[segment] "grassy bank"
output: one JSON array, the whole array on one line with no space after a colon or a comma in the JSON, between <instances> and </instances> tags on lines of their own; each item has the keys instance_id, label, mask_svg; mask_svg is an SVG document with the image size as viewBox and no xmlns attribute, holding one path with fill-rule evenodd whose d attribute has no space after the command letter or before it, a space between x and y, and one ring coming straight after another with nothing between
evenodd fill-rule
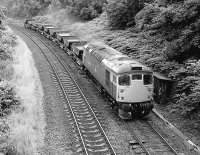
<instances>
[{"instance_id":1,"label":"grassy bank","mask_svg":"<svg viewBox=\"0 0 200 155\"><path fill-rule=\"evenodd\" d=\"M33 61L32 56L30 51L24 42L20 38L15 36L10 28L7 27L6 29L0 31L1 35L0 41L1 55L0 54L1 64L0 62L1 67L0 78L1 76L0 89L1 96L0 99L0 131L2 136L0 138L0 152L7 154L32 155L38 154L40 149L43 145L44 132L45 124L42 102L43 94L38 74Z\"/></svg>"}]
</instances>

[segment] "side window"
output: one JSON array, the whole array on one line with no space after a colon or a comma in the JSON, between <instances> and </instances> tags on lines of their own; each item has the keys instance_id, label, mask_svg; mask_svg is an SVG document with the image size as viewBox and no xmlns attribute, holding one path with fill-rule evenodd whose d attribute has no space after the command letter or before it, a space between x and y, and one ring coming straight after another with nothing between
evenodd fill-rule
<instances>
[{"instance_id":1,"label":"side window","mask_svg":"<svg viewBox=\"0 0 200 155\"><path fill-rule=\"evenodd\" d=\"M113 75L113 82L116 83L116 77L117 76Z\"/></svg>"},{"instance_id":2,"label":"side window","mask_svg":"<svg viewBox=\"0 0 200 155\"><path fill-rule=\"evenodd\" d=\"M109 87L110 83L110 73L107 69L105 74L106 78L106 83Z\"/></svg>"},{"instance_id":3,"label":"side window","mask_svg":"<svg viewBox=\"0 0 200 155\"><path fill-rule=\"evenodd\" d=\"M128 75L123 75L119 77L119 85L124 86L129 86L130 84L130 76Z\"/></svg>"},{"instance_id":4,"label":"side window","mask_svg":"<svg viewBox=\"0 0 200 155\"><path fill-rule=\"evenodd\" d=\"M143 76L144 80L144 85L147 85L152 84L153 80L152 82L152 75L145 75Z\"/></svg>"},{"instance_id":5,"label":"side window","mask_svg":"<svg viewBox=\"0 0 200 155\"><path fill-rule=\"evenodd\" d=\"M142 75L140 74L133 74L132 76L132 80L142 80Z\"/></svg>"}]
</instances>

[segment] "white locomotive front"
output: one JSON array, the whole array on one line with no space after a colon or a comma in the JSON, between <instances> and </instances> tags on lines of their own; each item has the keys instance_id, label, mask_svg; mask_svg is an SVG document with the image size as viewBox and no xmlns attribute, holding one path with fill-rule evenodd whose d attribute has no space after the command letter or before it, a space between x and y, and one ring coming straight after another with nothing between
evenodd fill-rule
<instances>
[{"instance_id":1,"label":"white locomotive front","mask_svg":"<svg viewBox=\"0 0 200 155\"><path fill-rule=\"evenodd\" d=\"M147 67L125 55L109 47L104 47L97 45L91 44L87 44L84 49L83 59L83 63L86 68L95 78L100 84L107 93L112 100L114 106L117 106L120 117L124 118L137 117L141 117L146 115L152 110L153 106L153 73L151 69Z\"/></svg>"}]
</instances>

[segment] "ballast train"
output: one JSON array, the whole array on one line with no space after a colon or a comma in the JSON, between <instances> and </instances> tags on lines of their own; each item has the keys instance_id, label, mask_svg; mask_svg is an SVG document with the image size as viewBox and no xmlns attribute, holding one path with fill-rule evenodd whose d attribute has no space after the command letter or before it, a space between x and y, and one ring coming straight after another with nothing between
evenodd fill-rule
<instances>
[{"instance_id":1,"label":"ballast train","mask_svg":"<svg viewBox=\"0 0 200 155\"><path fill-rule=\"evenodd\" d=\"M96 81L102 92L104 92L111 102L112 107L117 110L120 117L124 119L127 119L135 117L141 117L145 116L149 114L153 107L153 73L151 69L147 67L125 55L110 47L101 45L97 43L87 43L79 38L73 35L69 31L60 30L54 26L51 25L38 23L34 21L29 20L25 22L25 28L32 29L39 32L46 37L55 42L62 48L70 55L72 55L74 59L85 71L89 72Z\"/></svg>"}]
</instances>

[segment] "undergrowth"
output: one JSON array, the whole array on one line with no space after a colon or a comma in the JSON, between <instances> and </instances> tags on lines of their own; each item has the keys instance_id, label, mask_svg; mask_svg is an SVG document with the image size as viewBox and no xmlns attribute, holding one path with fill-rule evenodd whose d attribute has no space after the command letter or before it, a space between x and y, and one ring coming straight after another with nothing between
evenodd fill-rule
<instances>
[{"instance_id":1,"label":"undergrowth","mask_svg":"<svg viewBox=\"0 0 200 155\"><path fill-rule=\"evenodd\" d=\"M13 48L16 44L15 40L16 40L15 36L10 33L1 25L2 26L0 32L0 133L1 137L0 148L0 152L7 152L9 147L12 147L8 144L9 128L7 118L12 112L18 110L20 106L20 104L17 98L12 86L9 81L12 79L13 73L12 62L13 64L13 58L12 56Z\"/></svg>"}]
</instances>

